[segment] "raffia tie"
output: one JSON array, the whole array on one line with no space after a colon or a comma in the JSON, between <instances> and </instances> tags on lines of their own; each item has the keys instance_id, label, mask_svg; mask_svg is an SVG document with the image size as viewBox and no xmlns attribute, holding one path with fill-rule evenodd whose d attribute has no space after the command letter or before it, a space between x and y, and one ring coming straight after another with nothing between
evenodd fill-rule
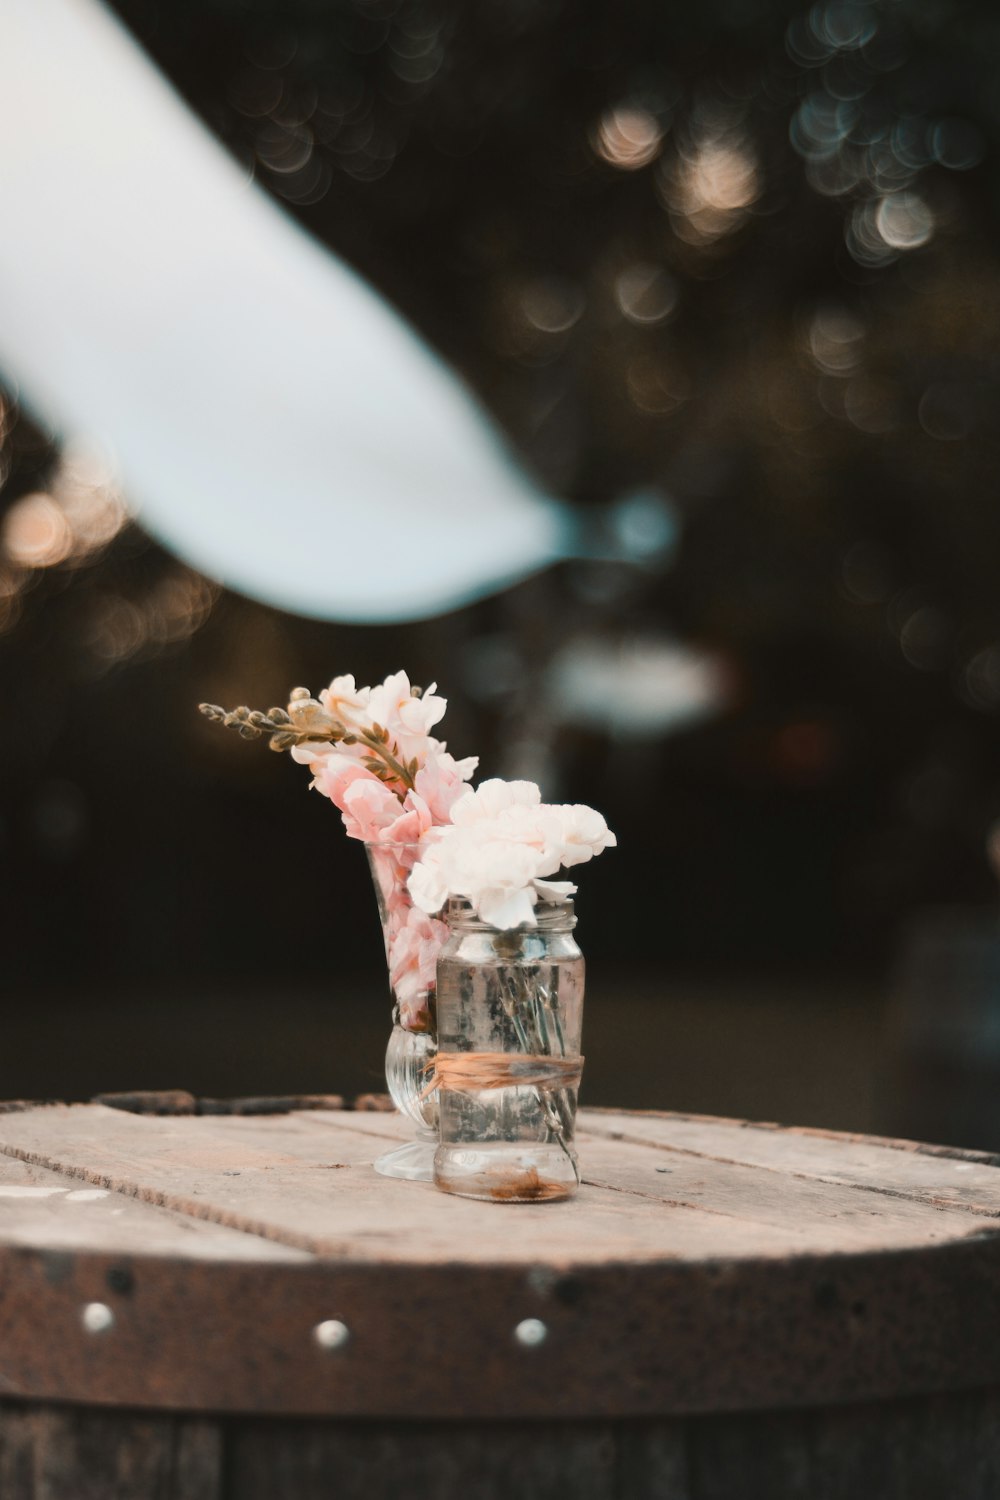
<instances>
[{"instance_id":1,"label":"raffia tie","mask_svg":"<svg viewBox=\"0 0 1000 1500\"><path fill-rule=\"evenodd\" d=\"M437 1089L456 1092L476 1092L511 1087L534 1087L541 1090L564 1089L578 1085L581 1079L584 1060L581 1056L569 1058L527 1054L495 1052L472 1052L468 1053L438 1053L430 1079L422 1093L422 1098Z\"/></svg>"}]
</instances>

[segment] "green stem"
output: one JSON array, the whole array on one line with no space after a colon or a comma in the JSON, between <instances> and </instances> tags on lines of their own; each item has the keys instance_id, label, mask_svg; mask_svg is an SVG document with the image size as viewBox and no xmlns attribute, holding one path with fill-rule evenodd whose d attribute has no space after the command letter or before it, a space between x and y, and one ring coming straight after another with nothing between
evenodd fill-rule
<instances>
[{"instance_id":1,"label":"green stem","mask_svg":"<svg viewBox=\"0 0 1000 1500\"><path fill-rule=\"evenodd\" d=\"M405 767L395 757L389 750L385 744L372 735L365 731L358 732L358 738L381 758L397 779L401 781L409 789L414 789L414 780Z\"/></svg>"}]
</instances>

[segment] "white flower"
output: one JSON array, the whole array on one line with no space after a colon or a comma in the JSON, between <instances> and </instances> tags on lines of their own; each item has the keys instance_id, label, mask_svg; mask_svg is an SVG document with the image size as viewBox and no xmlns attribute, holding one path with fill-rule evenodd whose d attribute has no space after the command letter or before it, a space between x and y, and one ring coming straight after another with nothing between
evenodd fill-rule
<instances>
[{"instance_id":1,"label":"white flower","mask_svg":"<svg viewBox=\"0 0 1000 1500\"><path fill-rule=\"evenodd\" d=\"M617 846L617 838L608 828L606 821L600 813L585 804L555 805L552 809L561 826L561 842L559 863L566 868L586 861L607 848Z\"/></svg>"},{"instance_id":2,"label":"white flower","mask_svg":"<svg viewBox=\"0 0 1000 1500\"><path fill-rule=\"evenodd\" d=\"M571 884L546 879L561 867L582 863L616 842L602 816L586 806L557 806L542 803L535 783L492 780L458 798L451 809L452 825L437 830L410 875L409 889L416 906L429 913L440 911L450 896L467 898L483 921L500 928L536 924L535 906L539 900L566 900L577 889Z\"/></svg>"},{"instance_id":3,"label":"white flower","mask_svg":"<svg viewBox=\"0 0 1000 1500\"><path fill-rule=\"evenodd\" d=\"M366 716L369 724L377 724L388 732L391 743L395 744L404 760L418 759L422 765L431 750L443 750L445 746L430 737L430 730L444 715L448 701L435 693L435 683L420 697L414 697L407 673L399 672L387 677L383 683L371 688L366 707Z\"/></svg>"},{"instance_id":4,"label":"white flower","mask_svg":"<svg viewBox=\"0 0 1000 1500\"><path fill-rule=\"evenodd\" d=\"M428 846L410 874L409 889L416 906L429 913L439 911L451 895L468 898L483 920L501 928L534 922L533 906L537 900L533 887L538 865L538 854L529 845L508 839L484 836L482 828L458 828L453 826L442 830L434 842Z\"/></svg>"},{"instance_id":5,"label":"white flower","mask_svg":"<svg viewBox=\"0 0 1000 1500\"><path fill-rule=\"evenodd\" d=\"M557 904L565 902L577 891L578 887L573 883L566 881L552 881L535 879L533 886L539 898L548 903Z\"/></svg>"},{"instance_id":6,"label":"white flower","mask_svg":"<svg viewBox=\"0 0 1000 1500\"><path fill-rule=\"evenodd\" d=\"M437 856L438 844L434 842L423 852L420 860L414 866L408 879L408 889L415 905L428 914L438 913L449 899L449 883L447 871Z\"/></svg>"},{"instance_id":7,"label":"white flower","mask_svg":"<svg viewBox=\"0 0 1000 1500\"><path fill-rule=\"evenodd\" d=\"M354 675L347 674L334 678L326 689L320 691L319 700L331 717L348 726L363 724L368 721L368 705L372 689L365 687L356 687Z\"/></svg>"},{"instance_id":8,"label":"white flower","mask_svg":"<svg viewBox=\"0 0 1000 1500\"><path fill-rule=\"evenodd\" d=\"M506 781L496 778L484 781L477 789L468 791L452 808L452 822L458 825L469 825L486 821L515 806L531 807L539 805L541 801L540 789L536 784L528 781Z\"/></svg>"}]
</instances>

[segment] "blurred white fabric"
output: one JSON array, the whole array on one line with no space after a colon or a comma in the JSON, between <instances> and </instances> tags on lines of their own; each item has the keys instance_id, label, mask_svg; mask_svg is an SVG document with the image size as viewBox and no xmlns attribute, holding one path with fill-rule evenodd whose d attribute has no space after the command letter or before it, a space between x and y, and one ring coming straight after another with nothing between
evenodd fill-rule
<instances>
[{"instance_id":1,"label":"blurred white fabric","mask_svg":"<svg viewBox=\"0 0 1000 1500\"><path fill-rule=\"evenodd\" d=\"M238 590L299 613L359 621L404 619L441 612L544 566L565 552L569 529L566 510L542 495L508 453L482 410L447 368L378 296L250 182L183 104L116 20L95 0L3 0L0 15L0 374L18 386L21 401L63 436L85 436L107 445L141 523L186 561Z\"/></svg>"}]
</instances>

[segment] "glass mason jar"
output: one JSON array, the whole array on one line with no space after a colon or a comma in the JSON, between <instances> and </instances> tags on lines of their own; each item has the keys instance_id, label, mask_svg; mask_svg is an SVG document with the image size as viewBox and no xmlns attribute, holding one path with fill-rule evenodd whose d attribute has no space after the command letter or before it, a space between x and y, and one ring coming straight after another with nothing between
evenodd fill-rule
<instances>
[{"instance_id":1,"label":"glass mason jar","mask_svg":"<svg viewBox=\"0 0 1000 1500\"><path fill-rule=\"evenodd\" d=\"M434 974L437 953L447 934L443 925L414 912L406 891L406 881L420 851L417 844L365 845L379 909L393 1001L392 1026L385 1057L386 1086L396 1108L416 1125L416 1139L382 1154L374 1164L380 1175L430 1182L433 1175L433 1157L437 1142L438 1107L436 1091L431 1087L436 1052Z\"/></svg>"},{"instance_id":2,"label":"glass mason jar","mask_svg":"<svg viewBox=\"0 0 1000 1500\"><path fill-rule=\"evenodd\" d=\"M572 935L576 920L571 902L537 904L537 925L501 931L480 920L465 901L451 901L446 914L452 933L438 960L437 1013L438 1041L437 1078L440 1141L434 1159L434 1183L444 1191L479 1199L520 1202L566 1198L576 1191L580 1177L573 1141L578 1091L583 1061L580 1050L584 988L584 959Z\"/></svg>"}]
</instances>

